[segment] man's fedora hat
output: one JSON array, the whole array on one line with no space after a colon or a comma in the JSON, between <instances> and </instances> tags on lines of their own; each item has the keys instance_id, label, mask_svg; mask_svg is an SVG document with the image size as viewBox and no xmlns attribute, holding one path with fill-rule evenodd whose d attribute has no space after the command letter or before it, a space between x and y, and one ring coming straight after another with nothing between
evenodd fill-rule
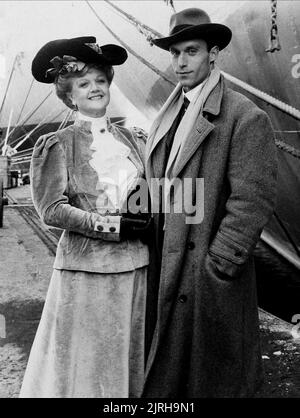
<instances>
[{"instance_id":1,"label":"man's fedora hat","mask_svg":"<svg viewBox=\"0 0 300 418\"><path fill-rule=\"evenodd\" d=\"M193 39L202 39L208 42L212 46L217 45L220 50L224 49L230 42L232 35L231 30L226 26L222 24L212 23L211 22L210 18L206 12L197 8L189 8L172 15L170 20L169 37L159 38L152 41L157 46L168 51L172 44L183 41Z\"/></svg>"},{"instance_id":2,"label":"man's fedora hat","mask_svg":"<svg viewBox=\"0 0 300 418\"><path fill-rule=\"evenodd\" d=\"M31 69L33 77L39 82L48 83L53 83L58 74L63 72L73 71L74 65L77 69L76 63L94 63L102 65L120 65L124 63L128 56L126 50L118 45L110 44L99 46L96 42L96 38L91 36L66 39L60 39L48 42L37 53L33 60Z\"/></svg>"}]
</instances>

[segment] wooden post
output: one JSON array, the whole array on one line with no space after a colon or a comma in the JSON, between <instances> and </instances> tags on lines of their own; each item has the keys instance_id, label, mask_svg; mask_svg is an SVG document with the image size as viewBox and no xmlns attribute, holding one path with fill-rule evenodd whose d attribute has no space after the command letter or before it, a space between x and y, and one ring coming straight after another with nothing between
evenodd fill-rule
<instances>
[{"instance_id":1,"label":"wooden post","mask_svg":"<svg viewBox=\"0 0 300 418\"><path fill-rule=\"evenodd\" d=\"M11 160L9 156L1 156L0 154L0 177L2 181L3 184L2 185L4 189L9 188L10 186L10 168Z\"/></svg>"},{"instance_id":2,"label":"wooden post","mask_svg":"<svg viewBox=\"0 0 300 418\"><path fill-rule=\"evenodd\" d=\"M4 204L3 199L3 182L1 176L0 179L0 228L4 227L3 226L3 202Z\"/></svg>"},{"instance_id":3,"label":"wooden post","mask_svg":"<svg viewBox=\"0 0 300 418\"><path fill-rule=\"evenodd\" d=\"M3 179L1 175L0 176L0 228L4 227L3 226L3 207L8 204L8 199L5 197L3 197Z\"/></svg>"}]
</instances>

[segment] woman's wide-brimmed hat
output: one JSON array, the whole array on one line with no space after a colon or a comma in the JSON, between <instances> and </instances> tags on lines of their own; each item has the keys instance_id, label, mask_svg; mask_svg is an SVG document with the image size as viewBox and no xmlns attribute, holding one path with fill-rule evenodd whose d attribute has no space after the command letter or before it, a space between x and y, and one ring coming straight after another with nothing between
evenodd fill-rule
<instances>
[{"instance_id":1,"label":"woman's wide-brimmed hat","mask_svg":"<svg viewBox=\"0 0 300 418\"><path fill-rule=\"evenodd\" d=\"M202 39L206 41L211 45L217 45L220 50L224 49L230 42L232 35L231 30L226 26L222 24L212 23L207 13L201 9L195 8L189 8L172 15L170 19L169 36L162 38L154 39L153 42L156 46L168 51L171 45L182 41L194 39Z\"/></svg>"},{"instance_id":2,"label":"woman's wide-brimmed hat","mask_svg":"<svg viewBox=\"0 0 300 418\"><path fill-rule=\"evenodd\" d=\"M96 38L91 36L66 39L60 39L48 42L38 52L33 60L31 69L33 77L38 81L44 83L53 83L59 73L81 70L82 64L90 63L94 63L102 65L120 65L124 63L128 56L126 50L118 45L110 44L99 46L96 42Z\"/></svg>"}]
</instances>

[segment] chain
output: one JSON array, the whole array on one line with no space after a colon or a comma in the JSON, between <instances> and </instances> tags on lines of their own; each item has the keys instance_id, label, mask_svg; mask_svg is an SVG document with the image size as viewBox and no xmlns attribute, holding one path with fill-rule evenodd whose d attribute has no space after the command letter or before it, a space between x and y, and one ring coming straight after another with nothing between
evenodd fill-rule
<instances>
[{"instance_id":1,"label":"chain","mask_svg":"<svg viewBox=\"0 0 300 418\"><path fill-rule=\"evenodd\" d=\"M277 19L277 0L271 0L271 12L272 16L271 21L270 42L269 48L265 50L267 51L265 52L270 52L272 53L277 50L277 51L281 50L281 46L279 40L278 34Z\"/></svg>"},{"instance_id":2,"label":"chain","mask_svg":"<svg viewBox=\"0 0 300 418\"><path fill-rule=\"evenodd\" d=\"M166 3L167 7L169 4L173 10L174 13L176 13L176 11L174 5L174 1L172 0L162 0Z\"/></svg>"},{"instance_id":3,"label":"chain","mask_svg":"<svg viewBox=\"0 0 300 418\"><path fill-rule=\"evenodd\" d=\"M114 4L109 0L105 0L105 2L109 4L115 11L121 15L121 17L131 24L135 26L138 31L143 35L150 44L152 47L153 45L153 39L154 39L161 36L161 34L139 21L133 16L127 13Z\"/></svg>"},{"instance_id":4,"label":"chain","mask_svg":"<svg viewBox=\"0 0 300 418\"><path fill-rule=\"evenodd\" d=\"M144 28L141 24L137 23L135 23L136 26L138 31L144 36L145 36L147 41L148 41L151 46L153 46L153 39L155 39L155 36L148 30Z\"/></svg>"}]
</instances>

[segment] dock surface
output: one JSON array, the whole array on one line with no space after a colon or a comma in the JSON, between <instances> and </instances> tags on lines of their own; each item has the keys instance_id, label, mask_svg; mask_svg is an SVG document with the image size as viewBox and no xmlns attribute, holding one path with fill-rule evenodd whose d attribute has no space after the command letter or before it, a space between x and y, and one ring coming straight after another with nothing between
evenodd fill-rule
<instances>
[{"instance_id":1,"label":"dock surface","mask_svg":"<svg viewBox=\"0 0 300 418\"><path fill-rule=\"evenodd\" d=\"M38 325L51 275L54 255L36 234L30 225L24 220L17 207L8 206L4 208L3 226L0 230L0 311L1 318L0 331L0 398L11 398L18 397L32 342Z\"/></svg>"},{"instance_id":2,"label":"dock surface","mask_svg":"<svg viewBox=\"0 0 300 418\"><path fill-rule=\"evenodd\" d=\"M30 197L30 186L26 185L6 191L10 204L4 208L3 228L0 228L0 372L0 398L17 398L19 393L30 350L40 318L52 271L52 266L54 262L54 252L51 246L51 234L48 242L43 236L49 232L42 226L42 234L37 234L36 227L36 218ZM262 353L265 375L265 382L255 397L262 398L295 398L300 397L300 332L295 324L286 322L265 311L259 309L262 347ZM30 216L31 210L35 219L31 222L26 222L26 216ZM52 243L57 242L57 236L53 233ZM300 303L299 305L299 320L300 318Z\"/></svg>"}]
</instances>

